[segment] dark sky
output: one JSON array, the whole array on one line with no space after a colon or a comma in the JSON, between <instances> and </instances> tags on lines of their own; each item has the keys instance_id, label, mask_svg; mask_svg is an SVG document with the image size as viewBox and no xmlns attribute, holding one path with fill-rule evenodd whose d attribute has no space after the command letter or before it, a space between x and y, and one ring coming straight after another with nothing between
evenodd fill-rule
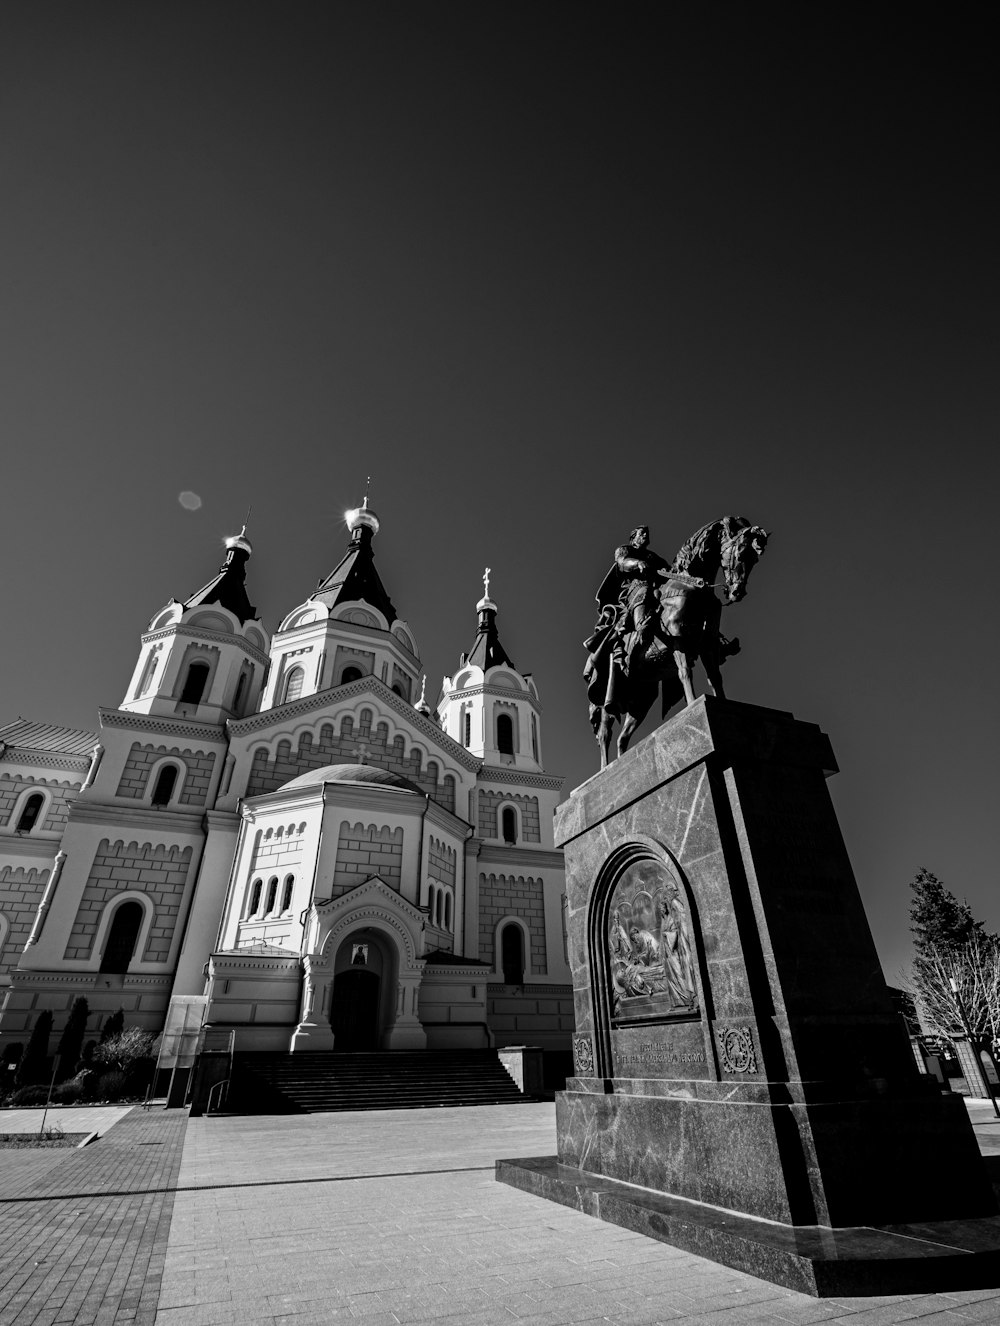
<instances>
[{"instance_id":1,"label":"dark sky","mask_svg":"<svg viewBox=\"0 0 1000 1326\"><path fill-rule=\"evenodd\" d=\"M422 650L430 698L472 640L483 565L489 563L504 645L541 688L546 765L575 785L597 768L580 675L595 593L616 545L641 521L665 558L706 521L740 513L774 532L745 602L724 614L745 652L726 666L731 697L791 711L829 731L842 767L832 789L889 980L907 957L908 880L926 864L998 929L996 482L997 248L995 82L986 7L530 3L7 3L0 7L0 411L5 445L2 716L94 726L96 705L120 703L145 623L160 605L203 584L252 501L250 590L269 630L333 567L344 545L343 510L359 501L370 472L381 575ZM201 495L197 512L178 504L182 489Z\"/></svg>"}]
</instances>

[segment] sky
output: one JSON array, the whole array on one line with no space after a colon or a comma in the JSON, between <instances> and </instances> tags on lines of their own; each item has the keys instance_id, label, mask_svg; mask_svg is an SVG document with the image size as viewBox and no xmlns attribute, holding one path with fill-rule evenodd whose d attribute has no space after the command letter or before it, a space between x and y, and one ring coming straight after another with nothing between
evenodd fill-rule
<instances>
[{"instance_id":1,"label":"sky","mask_svg":"<svg viewBox=\"0 0 1000 1326\"><path fill-rule=\"evenodd\" d=\"M573 788L598 768L581 673L597 587L630 528L649 523L653 550L670 559L697 527L738 513L773 532L746 599L723 614L744 651L725 666L729 697L793 713L829 732L841 769L830 786L889 982L908 959L908 881L926 865L999 931L995 581L998 264L994 86L986 8L525 2L67 3L10 0L0 8L0 409L4 462L0 714L95 728L97 706L121 703L145 626L159 606L206 583L252 502L249 589L268 630L308 595L345 548L344 514L371 484L379 572L421 651L431 700L472 642L486 564L504 647L540 687L545 765Z\"/></svg>"}]
</instances>

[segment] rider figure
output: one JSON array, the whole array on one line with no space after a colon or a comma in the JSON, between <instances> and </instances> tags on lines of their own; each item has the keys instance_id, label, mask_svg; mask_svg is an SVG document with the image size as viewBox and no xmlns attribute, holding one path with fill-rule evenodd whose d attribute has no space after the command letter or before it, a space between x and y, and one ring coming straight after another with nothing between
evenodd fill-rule
<instances>
[{"instance_id":1,"label":"rider figure","mask_svg":"<svg viewBox=\"0 0 1000 1326\"><path fill-rule=\"evenodd\" d=\"M623 662L625 672L629 674L633 660L642 658L651 643L656 627L657 590L663 583L663 573L670 570L670 564L649 548L649 530L647 526L638 526L631 532L628 543L617 548L615 552L615 566L621 574L621 586L617 597L622 609L618 629L627 652Z\"/></svg>"}]
</instances>

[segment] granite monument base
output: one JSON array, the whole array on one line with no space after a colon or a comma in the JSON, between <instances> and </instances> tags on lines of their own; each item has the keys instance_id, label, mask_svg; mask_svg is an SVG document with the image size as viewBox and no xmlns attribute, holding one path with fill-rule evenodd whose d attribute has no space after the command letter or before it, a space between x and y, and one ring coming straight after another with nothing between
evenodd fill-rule
<instances>
[{"instance_id":1,"label":"granite monument base","mask_svg":"<svg viewBox=\"0 0 1000 1326\"><path fill-rule=\"evenodd\" d=\"M849 1227L795 1226L757 1219L590 1174L559 1162L556 1157L497 1160L496 1179L519 1189L766 1280L817 1297L932 1293L995 1287L1000 1283L1000 1218L903 1224L881 1227Z\"/></svg>"},{"instance_id":2,"label":"granite monument base","mask_svg":"<svg viewBox=\"0 0 1000 1326\"><path fill-rule=\"evenodd\" d=\"M997 1204L962 1100L944 1096L916 1067L904 1025L892 1007L825 781L837 764L821 730L783 713L703 696L575 792L557 813L556 841L566 852L568 948L574 983L576 1075L557 1096L558 1157L546 1162L499 1162L499 1178L688 1247L755 1274L814 1293L842 1292L845 1275L871 1293L881 1272L887 1285L927 1273L908 1253L922 1238L908 1231L928 1222L968 1275L991 1275L1000 1240ZM974 1265L961 1239L983 1238ZM961 1223L954 1247L941 1222ZM858 1243L857 1226L882 1230Z\"/></svg>"}]
</instances>

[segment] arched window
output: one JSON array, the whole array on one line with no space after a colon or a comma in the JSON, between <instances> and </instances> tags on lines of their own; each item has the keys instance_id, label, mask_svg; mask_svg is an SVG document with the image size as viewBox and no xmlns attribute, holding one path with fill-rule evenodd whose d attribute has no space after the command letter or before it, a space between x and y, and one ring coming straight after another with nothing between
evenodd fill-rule
<instances>
[{"instance_id":1,"label":"arched window","mask_svg":"<svg viewBox=\"0 0 1000 1326\"><path fill-rule=\"evenodd\" d=\"M403 693L401 688L398 684L394 684L391 688L394 693L401 698L403 698Z\"/></svg>"},{"instance_id":2,"label":"arched window","mask_svg":"<svg viewBox=\"0 0 1000 1326\"><path fill-rule=\"evenodd\" d=\"M445 901L444 924L446 930L452 931L452 897L450 893L446 895Z\"/></svg>"},{"instance_id":3,"label":"arched window","mask_svg":"<svg viewBox=\"0 0 1000 1326\"><path fill-rule=\"evenodd\" d=\"M252 885L249 905L247 911L247 916L252 917L258 913L260 905L262 886L262 879L255 879Z\"/></svg>"},{"instance_id":4,"label":"arched window","mask_svg":"<svg viewBox=\"0 0 1000 1326\"><path fill-rule=\"evenodd\" d=\"M467 709L464 714L463 725L463 743L466 748L471 747L471 714Z\"/></svg>"},{"instance_id":5,"label":"arched window","mask_svg":"<svg viewBox=\"0 0 1000 1326\"><path fill-rule=\"evenodd\" d=\"M16 833L30 833L39 819L44 803L44 795L37 793L28 797L24 804L16 825Z\"/></svg>"},{"instance_id":6,"label":"arched window","mask_svg":"<svg viewBox=\"0 0 1000 1326\"><path fill-rule=\"evenodd\" d=\"M294 879L294 875L289 875L285 877L281 912L286 912L290 910L292 901L292 895Z\"/></svg>"},{"instance_id":7,"label":"arched window","mask_svg":"<svg viewBox=\"0 0 1000 1326\"><path fill-rule=\"evenodd\" d=\"M514 732L512 718L507 714L501 714L497 719L496 725L497 747L499 753L514 755Z\"/></svg>"},{"instance_id":8,"label":"arched window","mask_svg":"<svg viewBox=\"0 0 1000 1326\"><path fill-rule=\"evenodd\" d=\"M117 907L107 933L99 970L103 973L127 973L135 948L143 918L143 909L140 903L133 901L126 901Z\"/></svg>"},{"instance_id":9,"label":"arched window","mask_svg":"<svg viewBox=\"0 0 1000 1326\"><path fill-rule=\"evenodd\" d=\"M505 843L512 844L516 843L517 839L517 817L514 809L509 806L503 809L501 817L502 836Z\"/></svg>"},{"instance_id":10,"label":"arched window","mask_svg":"<svg viewBox=\"0 0 1000 1326\"><path fill-rule=\"evenodd\" d=\"M189 665L180 698L180 703L191 704L200 704L208 681L210 668L206 662L196 661Z\"/></svg>"},{"instance_id":11,"label":"arched window","mask_svg":"<svg viewBox=\"0 0 1000 1326\"><path fill-rule=\"evenodd\" d=\"M531 716L531 733L533 757L536 762L539 760L538 743L538 730L536 717L533 713Z\"/></svg>"},{"instance_id":12,"label":"arched window","mask_svg":"<svg viewBox=\"0 0 1000 1326\"><path fill-rule=\"evenodd\" d=\"M295 667L288 672L285 679L282 703L287 703L298 699L301 695L304 682L304 669L300 667Z\"/></svg>"},{"instance_id":13,"label":"arched window","mask_svg":"<svg viewBox=\"0 0 1000 1326\"><path fill-rule=\"evenodd\" d=\"M439 889L436 896L435 917L437 925L440 929L443 925L444 915L444 891Z\"/></svg>"},{"instance_id":14,"label":"arched window","mask_svg":"<svg viewBox=\"0 0 1000 1326\"><path fill-rule=\"evenodd\" d=\"M276 876L270 879L268 884L267 899L265 909L265 914L269 914L273 913L275 907L277 892L278 880Z\"/></svg>"},{"instance_id":15,"label":"arched window","mask_svg":"<svg viewBox=\"0 0 1000 1326\"><path fill-rule=\"evenodd\" d=\"M173 795L178 773L177 767L172 764L165 764L159 771L151 796L151 804L155 806L164 806L168 805Z\"/></svg>"},{"instance_id":16,"label":"arched window","mask_svg":"<svg viewBox=\"0 0 1000 1326\"><path fill-rule=\"evenodd\" d=\"M155 673L158 661L155 650L153 650L148 657L140 682L135 694L136 698L146 694L150 687Z\"/></svg>"},{"instance_id":17,"label":"arched window","mask_svg":"<svg viewBox=\"0 0 1000 1326\"><path fill-rule=\"evenodd\" d=\"M524 977L524 948L522 931L518 925L509 923L503 927L501 934L501 962L504 984L523 985Z\"/></svg>"},{"instance_id":18,"label":"arched window","mask_svg":"<svg viewBox=\"0 0 1000 1326\"><path fill-rule=\"evenodd\" d=\"M363 675L360 669L356 667L350 666L343 670L340 681L342 685L360 679Z\"/></svg>"},{"instance_id":19,"label":"arched window","mask_svg":"<svg viewBox=\"0 0 1000 1326\"><path fill-rule=\"evenodd\" d=\"M234 695L232 707L234 711L238 712L244 693L249 674L245 671L242 671L238 679L236 690Z\"/></svg>"}]
</instances>

